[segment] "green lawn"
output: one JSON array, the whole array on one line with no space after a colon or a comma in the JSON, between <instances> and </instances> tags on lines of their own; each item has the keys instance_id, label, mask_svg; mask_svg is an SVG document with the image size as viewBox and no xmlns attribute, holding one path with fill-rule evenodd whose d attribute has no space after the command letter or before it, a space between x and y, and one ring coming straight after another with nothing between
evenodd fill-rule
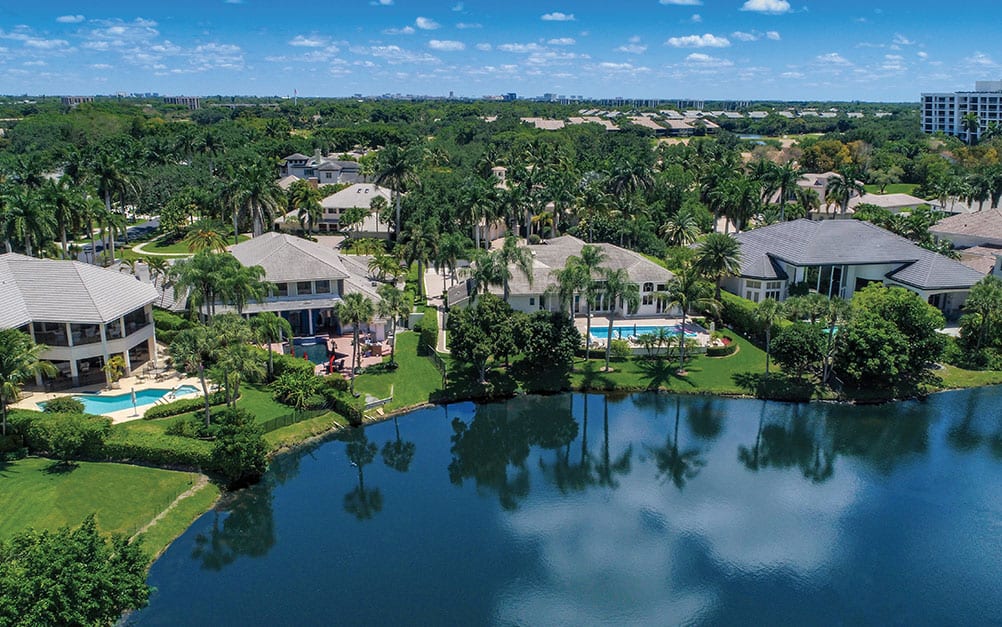
<instances>
[{"instance_id":1,"label":"green lawn","mask_svg":"<svg viewBox=\"0 0 1002 627\"><path fill-rule=\"evenodd\" d=\"M171 542L183 533L196 519L207 511L220 495L220 488L212 483L207 483L198 491L177 503L176 507L166 514L163 518L141 535L142 547L151 560L159 556Z\"/></svg>"},{"instance_id":2,"label":"green lawn","mask_svg":"<svg viewBox=\"0 0 1002 627\"><path fill-rule=\"evenodd\" d=\"M163 239L158 239L146 244L143 248L143 252L166 254L181 254L188 255L192 254L185 242L181 240L172 243L168 243ZM251 238L246 235L239 235L238 242L246 241ZM227 239L227 244L232 244L232 233Z\"/></svg>"},{"instance_id":3,"label":"green lawn","mask_svg":"<svg viewBox=\"0 0 1002 627\"><path fill-rule=\"evenodd\" d=\"M966 370L950 365L945 365L943 369L933 373L940 377L942 381L941 387L948 389L964 388L1002 384L1002 372L998 371L978 371Z\"/></svg>"},{"instance_id":4,"label":"green lawn","mask_svg":"<svg viewBox=\"0 0 1002 627\"><path fill-rule=\"evenodd\" d=\"M918 184L911 184L899 183L897 184L890 184L886 186L884 192L885 194L898 193L913 195L915 190L918 186ZM880 193L879 185L867 184L869 185L865 185L865 189L868 193L872 193L876 194Z\"/></svg>"},{"instance_id":5,"label":"green lawn","mask_svg":"<svg viewBox=\"0 0 1002 627\"><path fill-rule=\"evenodd\" d=\"M177 496L191 487L197 478L197 474L118 464L81 462L71 467L58 467L52 460L41 458L29 458L0 465L0 539L29 527L54 530L64 526L77 526L87 515L94 513L101 532L132 534L169 506Z\"/></svg>"},{"instance_id":6,"label":"green lawn","mask_svg":"<svg viewBox=\"0 0 1002 627\"><path fill-rule=\"evenodd\" d=\"M356 381L356 391L383 399L389 395L392 386L394 399L384 407L388 410L411 406L427 402L431 394L441 387L441 376L429 357L417 355L419 335L415 332L399 332L396 341L396 360L400 367L395 371L373 374L361 374ZM390 361L388 355L383 363Z\"/></svg>"}]
</instances>

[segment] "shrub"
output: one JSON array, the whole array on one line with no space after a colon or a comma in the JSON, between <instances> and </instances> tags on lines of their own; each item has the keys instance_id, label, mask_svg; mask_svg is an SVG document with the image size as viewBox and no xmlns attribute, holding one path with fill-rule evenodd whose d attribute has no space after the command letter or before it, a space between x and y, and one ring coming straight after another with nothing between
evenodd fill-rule
<instances>
[{"instance_id":1,"label":"shrub","mask_svg":"<svg viewBox=\"0 0 1002 627\"><path fill-rule=\"evenodd\" d=\"M349 382L340 373L334 373L323 378L323 388L341 391L347 391L349 388Z\"/></svg>"},{"instance_id":2,"label":"shrub","mask_svg":"<svg viewBox=\"0 0 1002 627\"><path fill-rule=\"evenodd\" d=\"M164 429L165 435L193 438L201 438L211 435L212 426L206 427L204 419L204 414L196 413L178 419L172 422Z\"/></svg>"},{"instance_id":3,"label":"shrub","mask_svg":"<svg viewBox=\"0 0 1002 627\"><path fill-rule=\"evenodd\" d=\"M155 324L157 337L158 341L168 345L171 344L179 332L192 327L193 323L189 320L170 312L154 308L153 313L153 319Z\"/></svg>"},{"instance_id":4,"label":"shrub","mask_svg":"<svg viewBox=\"0 0 1002 627\"><path fill-rule=\"evenodd\" d=\"M426 354L427 351L434 350L437 346L439 333L436 308L430 307L425 307L424 312L424 316L415 324L415 329L419 334L419 345L418 349L420 354Z\"/></svg>"},{"instance_id":5,"label":"shrub","mask_svg":"<svg viewBox=\"0 0 1002 627\"><path fill-rule=\"evenodd\" d=\"M619 361L627 359L632 355L632 351L627 340L617 339L612 339L610 343L610 353L611 359Z\"/></svg>"},{"instance_id":6,"label":"shrub","mask_svg":"<svg viewBox=\"0 0 1002 627\"><path fill-rule=\"evenodd\" d=\"M709 357L722 357L731 355L737 350L737 343L732 342L732 343L721 346L711 346L707 347L706 354Z\"/></svg>"},{"instance_id":7,"label":"shrub","mask_svg":"<svg viewBox=\"0 0 1002 627\"><path fill-rule=\"evenodd\" d=\"M721 318L737 332L747 337L759 337L759 324L755 316L756 306L752 301L726 292L721 292Z\"/></svg>"},{"instance_id":8,"label":"shrub","mask_svg":"<svg viewBox=\"0 0 1002 627\"><path fill-rule=\"evenodd\" d=\"M159 434L134 431L122 429L114 432L104 445L103 454L105 460L148 464L161 467L199 469L210 467L212 444L201 440Z\"/></svg>"},{"instance_id":9,"label":"shrub","mask_svg":"<svg viewBox=\"0 0 1002 627\"><path fill-rule=\"evenodd\" d=\"M356 398L347 392L329 389L325 389L324 394L329 405L334 412L342 416L349 421L349 423L356 426L361 424L364 417L365 400L361 398Z\"/></svg>"},{"instance_id":10,"label":"shrub","mask_svg":"<svg viewBox=\"0 0 1002 627\"><path fill-rule=\"evenodd\" d=\"M259 427L255 424L253 415L246 411L237 409L229 409L217 414L217 436L212 449L211 458L213 470L219 473L228 481L230 486L256 481L264 472L267 466L266 454L267 449Z\"/></svg>"},{"instance_id":11,"label":"shrub","mask_svg":"<svg viewBox=\"0 0 1002 627\"><path fill-rule=\"evenodd\" d=\"M278 377L288 373L300 373L314 375L315 365L310 360L283 354L276 354L273 356L274 370L274 376Z\"/></svg>"},{"instance_id":12,"label":"shrub","mask_svg":"<svg viewBox=\"0 0 1002 627\"><path fill-rule=\"evenodd\" d=\"M108 418L75 414L36 413L25 418L23 422L19 422L18 431L23 434L25 447L35 453L48 453L65 462L74 459L99 457L102 453L103 445L111 430L111 422Z\"/></svg>"},{"instance_id":13,"label":"shrub","mask_svg":"<svg viewBox=\"0 0 1002 627\"><path fill-rule=\"evenodd\" d=\"M275 400L284 404L300 409L306 408L310 397L316 394L324 381L311 372L294 372L290 371L278 377L270 386Z\"/></svg>"},{"instance_id":14,"label":"shrub","mask_svg":"<svg viewBox=\"0 0 1002 627\"><path fill-rule=\"evenodd\" d=\"M84 414L84 404L79 400L70 396L58 397L46 402L43 410L45 413Z\"/></svg>"},{"instance_id":15,"label":"shrub","mask_svg":"<svg viewBox=\"0 0 1002 627\"><path fill-rule=\"evenodd\" d=\"M144 413L143 420L150 420L168 417L182 414L199 410L204 408L204 401L202 397L195 398L185 398L162 404L152 406ZM225 395L221 392L211 393L209 399L210 405L219 405L225 403Z\"/></svg>"},{"instance_id":16,"label":"shrub","mask_svg":"<svg viewBox=\"0 0 1002 627\"><path fill-rule=\"evenodd\" d=\"M529 235L528 242L531 245L537 245L540 243L541 239L539 235L534 233Z\"/></svg>"}]
</instances>

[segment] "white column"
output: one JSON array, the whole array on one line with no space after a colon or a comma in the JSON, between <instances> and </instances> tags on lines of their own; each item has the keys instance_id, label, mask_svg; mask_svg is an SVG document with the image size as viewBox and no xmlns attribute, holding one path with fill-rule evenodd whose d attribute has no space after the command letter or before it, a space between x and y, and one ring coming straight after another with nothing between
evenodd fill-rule
<instances>
[{"instance_id":1,"label":"white column","mask_svg":"<svg viewBox=\"0 0 1002 627\"><path fill-rule=\"evenodd\" d=\"M102 323L103 324L99 324L99 328L104 364L106 366L109 360L109 356L107 344L107 340L106 325ZM111 380L110 373L105 369L106 382L109 388L111 387Z\"/></svg>"},{"instance_id":2,"label":"white column","mask_svg":"<svg viewBox=\"0 0 1002 627\"><path fill-rule=\"evenodd\" d=\"M312 336L314 335L314 327L313 310L307 308L308 323L309 335Z\"/></svg>"}]
</instances>

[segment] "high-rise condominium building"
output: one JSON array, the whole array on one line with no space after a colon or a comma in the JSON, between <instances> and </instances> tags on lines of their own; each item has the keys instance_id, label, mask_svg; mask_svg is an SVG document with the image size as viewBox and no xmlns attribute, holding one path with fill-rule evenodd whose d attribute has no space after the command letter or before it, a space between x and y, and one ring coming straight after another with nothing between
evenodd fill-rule
<instances>
[{"instance_id":1,"label":"high-rise condominium building","mask_svg":"<svg viewBox=\"0 0 1002 627\"><path fill-rule=\"evenodd\" d=\"M931 133L939 131L960 137L968 141L972 138L978 138L990 122L1002 123L1002 81L976 81L975 90L947 93L922 93L922 128L924 132ZM977 131L970 131L965 127L964 120L969 113L977 114L979 126Z\"/></svg>"}]
</instances>

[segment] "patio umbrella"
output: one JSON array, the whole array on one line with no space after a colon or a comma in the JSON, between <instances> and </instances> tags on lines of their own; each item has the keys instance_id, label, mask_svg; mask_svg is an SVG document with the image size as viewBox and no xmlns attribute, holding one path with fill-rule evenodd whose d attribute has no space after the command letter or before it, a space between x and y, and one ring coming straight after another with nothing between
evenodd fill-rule
<instances>
[{"instance_id":1,"label":"patio umbrella","mask_svg":"<svg viewBox=\"0 0 1002 627\"><path fill-rule=\"evenodd\" d=\"M134 411L133 416L138 416L137 404L137 400L134 386L131 390L131 401L133 405Z\"/></svg>"}]
</instances>

